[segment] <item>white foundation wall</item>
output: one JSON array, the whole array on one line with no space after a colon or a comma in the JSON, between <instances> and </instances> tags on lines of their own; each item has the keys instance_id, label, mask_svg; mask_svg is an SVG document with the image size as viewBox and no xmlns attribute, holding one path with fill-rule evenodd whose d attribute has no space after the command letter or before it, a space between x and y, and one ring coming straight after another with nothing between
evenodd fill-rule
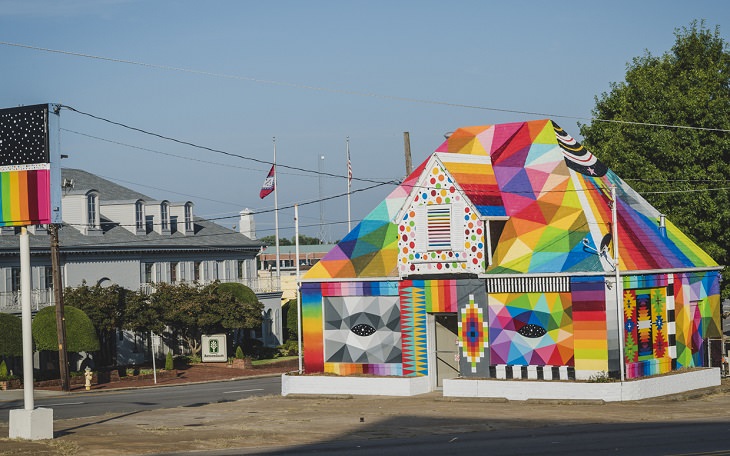
<instances>
[{"instance_id":1,"label":"white foundation wall","mask_svg":"<svg viewBox=\"0 0 730 456\"><path fill-rule=\"evenodd\" d=\"M501 398L512 400L542 399L547 400L602 400L606 402L631 401L680 393L720 385L721 380L719 368L709 368L687 372L633 380L625 382L594 383L582 382L560 382L480 380L456 379L444 380L443 395L449 397Z\"/></svg>"}]
</instances>

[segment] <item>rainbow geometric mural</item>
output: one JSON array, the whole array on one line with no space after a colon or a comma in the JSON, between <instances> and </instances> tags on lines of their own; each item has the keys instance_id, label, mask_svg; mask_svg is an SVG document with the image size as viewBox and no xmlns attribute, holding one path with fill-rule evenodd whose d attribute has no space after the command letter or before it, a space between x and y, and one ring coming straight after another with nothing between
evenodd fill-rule
<instances>
[{"instance_id":1,"label":"rainbow geometric mural","mask_svg":"<svg viewBox=\"0 0 730 456\"><path fill-rule=\"evenodd\" d=\"M623 270L650 270L718 266L713 260L670 222L666 221L666 230L659 230L660 213L555 123L545 120L461 128L457 130L416 170L330 252L304 276L305 280L342 278L395 277L407 275L415 265L427 264L429 259L415 258L418 243L409 235L405 241L398 231L398 223L422 202L416 198L428 197L427 205L452 203L464 196L467 209L473 208L483 217L508 217L495 251L491 266L475 258L482 271L488 274L585 272L610 272L613 268L609 262L594 253L604 236L611 232L610 186L617 186L619 251ZM484 248L482 222L475 217L474 233L468 233L460 239L467 242L471 236ZM437 263L461 269L464 263L441 257L444 253L466 254L456 250L438 253ZM423 244L429 255L438 251ZM431 274L452 272L432 270Z\"/></svg>"},{"instance_id":2,"label":"rainbow geometric mural","mask_svg":"<svg viewBox=\"0 0 730 456\"><path fill-rule=\"evenodd\" d=\"M460 309L460 318L458 322L458 339L461 350L470 366L472 373L476 373L478 363L484 359L488 348L488 323L485 319L483 310L477 306L474 300L474 295L469 295L469 304Z\"/></svg>"},{"instance_id":3,"label":"rainbow geometric mural","mask_svg":"<svg viewBox=\"0 0 730 456\"><path fill-rule=\"evenodd\" d=\"M573 326L571 310L571 293L495 293L489 295L489 340L492 364L574 366Z\"/></svg>"},{"instance_id":4,"label":"rainbow geometric mural","mask_svg":"<svg viewBox=\"0 0 730 456\"><path fill-rule=\"evenodd\" d=\"M547 119L526 122L459 128L331 251L305 274L302 286L305 366L308 371L415 376L428 375L428 313L456 313L459 324L459 367L461 376L489 377L499 365L569 368L575 373L618 372L620 363L625 363L626 377L633 378L707 364L707 338L720 336L719 265L668 220L660 230L660 213L553 121ZM623 295L617 307L613 295L613 243L608 235L617 230ZM360 339L380 322L392 331L366 341ZM618 356L620 338L624 338L624 360ZM612 227L612 207L616 207L618 226ZM612 201L611 188L615 186L617 201Z\"/></svg>"}]
</instances>

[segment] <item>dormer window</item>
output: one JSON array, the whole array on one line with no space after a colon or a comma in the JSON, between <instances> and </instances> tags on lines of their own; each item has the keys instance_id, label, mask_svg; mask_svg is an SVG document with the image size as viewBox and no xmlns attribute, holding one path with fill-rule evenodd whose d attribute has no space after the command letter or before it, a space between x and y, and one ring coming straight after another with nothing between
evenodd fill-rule
<instances>
[{"instance_id":1,"label":"dormer window","mask_svg":"<svg viewBox=\"0 0 730 456\"><path fill-rule=\"evenodd\" d=\"M142 201L137 201L135 204L135 225L137 230L140 231L145 230L145 225L144 204Z\"/></svg>"},{"instance_id":2,"label":"dormer window","mask_svg":"<svg viewBox=\"0 0 730 456\"><path fill-rule=\"evenodd\" d=\"M170 227L169 208L169 203L165 202L164 202L162 203L161 204L161 227L162 231L169 231Z\"/></svg>"},{"instance_id":3,"label":"dormer window","mask_svg":"<svg viewBox=\"0 0 730 456\"><path fill-rule=\"evenodd\" d=\"M99 226L98 200L98 195L95 193L89 193L87 196L87 226L90 228L98 228Z\"/></svg>"},{"instance_id":4,"label":"dormer window","mask_svg":"<svg viewBox=\"0 0 730 456\"><path fill-rule=\"evenodd\" d=\"M186 203L184 207L184 215L185 231L192 233L193 231L193 211L191 203Z\"/></svg>"}]
</instances>

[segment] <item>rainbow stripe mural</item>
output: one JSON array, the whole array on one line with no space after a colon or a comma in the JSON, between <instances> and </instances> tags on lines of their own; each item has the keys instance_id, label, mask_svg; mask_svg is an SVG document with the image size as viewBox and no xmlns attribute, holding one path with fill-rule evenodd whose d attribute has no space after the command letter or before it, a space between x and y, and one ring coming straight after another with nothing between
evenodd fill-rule
<instances>
[{"instance_id":1,"label":"rainbow stripe mural","mask_svg":"<svg viewBox=\"0 0 730 456\"><path fill-rule=\"evenodd\" d=\"M20 226L51 223L50 214L50 169L37 170L11 171L0 172L0 211L1 217L0 226Z\"/></svg>"}]
</instances>

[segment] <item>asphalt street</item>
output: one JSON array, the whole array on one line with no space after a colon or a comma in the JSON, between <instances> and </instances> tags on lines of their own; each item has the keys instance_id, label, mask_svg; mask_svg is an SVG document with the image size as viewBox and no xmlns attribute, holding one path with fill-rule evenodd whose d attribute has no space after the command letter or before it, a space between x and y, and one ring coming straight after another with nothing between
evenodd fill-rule
<instances>
[{"instance_id":1,"label":"asphalt street","mask_svg":"<svg viewBox=\"0 0 730 456\"><path fill-rule=\"evenodd\" d=\"M270 377L245 379L227 381L146 388L136 388L103 392L75 392L34 399L36 407L52 408L54 412L54 419L61 419L96 416L108 413L126 413L138 411L180 407L195 407L209 404L235 401L249 397L281 394L281 379L278 375ZM9 410L24 407L22 390L12 392L0 392L0 422L8 422Z\"/></svg>"}]
</instances>

